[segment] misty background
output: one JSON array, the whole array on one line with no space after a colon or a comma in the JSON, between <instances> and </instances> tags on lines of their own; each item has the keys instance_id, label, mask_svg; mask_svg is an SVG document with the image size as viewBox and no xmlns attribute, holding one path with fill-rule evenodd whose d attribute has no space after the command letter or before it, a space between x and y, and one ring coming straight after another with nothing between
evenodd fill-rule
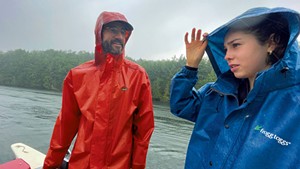
<instances>
[{"instance_id":1,"label":"misty background","mask_svg":"<svg viewBox=\"0 0 300 169\"><path fill-rule=\"evenodd\" d=\"M190 32L193 27L200 28L206 32L210 32L250 8L255 7L287 7L300 12L300 4L298 0L250 0L246 1L236 0L156 0L126 0L121 1L115 0L87 0L89 1L75 0L0 0L0 51L6 52L10 50L21 49L30 51L35 50L46 50L50 49L77 52L81 51L94 52L94 29L97 17L103 11L116 11L124 14L132 25L134 26L134 30L127 44L126 51L126 55L135 59L142 59L155 60L168 59L185 54L183 37L186 31Z\"/></svg>"}]
</instances>

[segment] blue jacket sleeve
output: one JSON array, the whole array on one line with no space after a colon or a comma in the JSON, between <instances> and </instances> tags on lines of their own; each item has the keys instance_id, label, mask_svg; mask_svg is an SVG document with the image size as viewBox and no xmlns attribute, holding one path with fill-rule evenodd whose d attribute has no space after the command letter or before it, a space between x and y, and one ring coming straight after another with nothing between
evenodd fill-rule
<instances>
[{"instance_id":1,"label":"blue jacket sleeve","mask_svg":"<svg viewBox=\"0 0 300 169\"><path fill-rule=\"evenodd\" d=\"M198 79L197 76L198 71L188 69L184 67L172 78L170 89L170 105L171 113L177 116L188 120L194 122L196 121L205 92L209 88L208 85L203 86L198 92L194 87Z\"/></svg>"}]
</instances>

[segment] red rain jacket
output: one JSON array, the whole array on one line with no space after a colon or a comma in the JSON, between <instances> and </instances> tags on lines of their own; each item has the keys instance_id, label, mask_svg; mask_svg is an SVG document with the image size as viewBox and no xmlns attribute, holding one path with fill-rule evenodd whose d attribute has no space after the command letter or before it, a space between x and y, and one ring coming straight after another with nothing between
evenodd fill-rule
<instances>
[{"instance_id":1,"label":"red rain jacket","mask_svg":"<svg viewBox=\"0 0 300 169\"><path fill-rule=\"evenodd\" d=\"M146 157L150 138L154 129L154 121L151 89L148 76L143 68L136 64L124 58L124 53L118 56L109 54L103 54L101 44L101 32L103 24L117 20L127 22L126 18L122 15L118 13L104 12L98 18L95 30L96 39L95 60L89 61L70 70L64 81L62 100L62 107L55 124L48 152L44 164L44 168L54 168L59 167L74 137L77 136L69 163L69 169L85 169L89 168L98 169L145 169ZM131 30L127 32L126 43L131 33Z\"/></svg>"}]
</instances>

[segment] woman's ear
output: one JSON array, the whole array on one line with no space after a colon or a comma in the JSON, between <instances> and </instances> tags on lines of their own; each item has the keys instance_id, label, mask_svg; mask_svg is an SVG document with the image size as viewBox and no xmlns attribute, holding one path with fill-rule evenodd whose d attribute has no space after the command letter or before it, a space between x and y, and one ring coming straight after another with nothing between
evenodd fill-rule
<instances>
[{"instance_id":1,"label":"woman's ear","mask_svg":"<svg viewBox=\"0 0 300 169\"><path fill-rule=\"evenodd\" d=\"M273 34L275 33L271 34L269 38L267 44L268 42L268 52L271 52L271 54L273 50L274 51L276 49L277 45L277 43L275 39L275 34Z\"/></svg>"}]
</instances>

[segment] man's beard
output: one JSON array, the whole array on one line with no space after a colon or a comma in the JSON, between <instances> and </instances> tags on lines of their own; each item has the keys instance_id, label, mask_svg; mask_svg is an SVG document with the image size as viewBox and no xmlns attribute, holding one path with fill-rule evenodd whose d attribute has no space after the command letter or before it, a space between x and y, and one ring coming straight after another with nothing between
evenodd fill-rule
<instances>
[{"instance_id":1,"label":"man's beard","mask_svg":"<svg viewBox=\"0 0 300 169\"><path fill-rule=\"evenodd\" d=\"M110 54L118 55L122 53L123 52L124 44L123 42L117 39L110 41L106 40L108 41L103 41L102 43L103 51L107 53L112 53ZM121 44L122 47L119 48L117 47L114 48L112 44L114 43L118 43Z\"/></svg>"}]
</instances>

